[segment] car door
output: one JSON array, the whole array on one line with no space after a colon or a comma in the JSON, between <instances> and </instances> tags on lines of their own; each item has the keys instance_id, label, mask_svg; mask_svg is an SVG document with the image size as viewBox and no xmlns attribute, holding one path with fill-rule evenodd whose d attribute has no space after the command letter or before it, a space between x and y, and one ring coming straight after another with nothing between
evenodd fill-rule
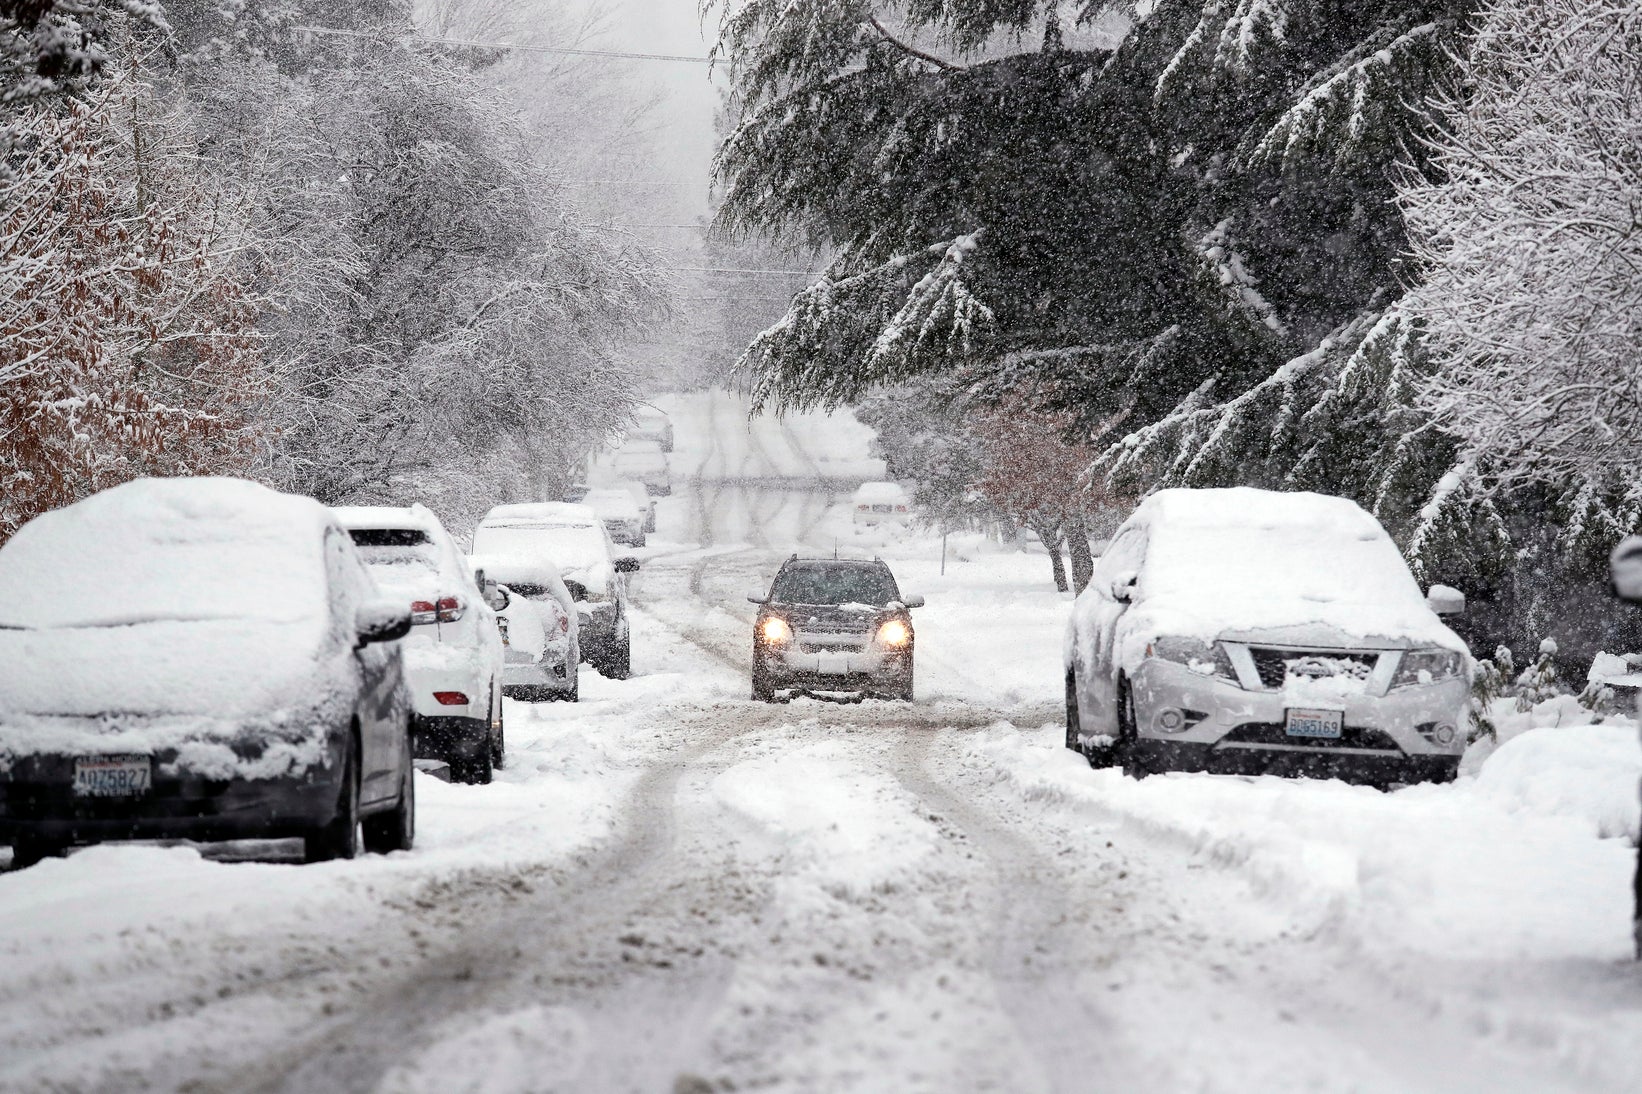
<instances>
[{"instance_id":1,"label":"car door","mask_svg":"<svg viewBox=\"0 0 1642 1094\"><path fill-rule=\"evenodd\" d=\"M1080 713L1085 725L1115 735L1118 726L1117 709L1118 680L1121 669L1117 658L1116 643L1121 621L1129 605L1117 599L1113 591L1113 583L1130 574L1138 574L1144 563L1146 540L1144 527L1133 527L1120 532L1096 565L1089 584L1077 607L1078 631L1077 649Z\"/></svg>"},{"instance_id":2,"label":"car door","mask_svg":"<svg viewBox=\"0 0 1642 1094\"><path fill-rule=\"evenodd\" d=\"M403 678L402 654L398 642L380 642L353 649L358 687L354 705L361 737L361 801L369 804L397 796L405 766L410 763L407 701ZM359 607L377 596L377 591L349 536L338 527L326 532L325 555L332 602L340 623L349 635L354 634Z\"/></svg>"}]
</instances>

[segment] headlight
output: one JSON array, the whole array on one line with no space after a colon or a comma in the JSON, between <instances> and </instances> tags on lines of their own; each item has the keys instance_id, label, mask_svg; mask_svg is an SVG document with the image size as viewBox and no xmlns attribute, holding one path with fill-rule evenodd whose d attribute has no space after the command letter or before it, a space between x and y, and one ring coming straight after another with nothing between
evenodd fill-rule
<instances>
[{"instance_id":1,"label":"headlight","mask_svg":"<svg viewBox=\"0 0 1642 1094\"><path fill-rule=\"evenodd\" d=\"M772 616L765 619L758 630L762 639L767 644L777 646L784 645L790 642L793 636L792 628L786 620L776 616Z\"/></svg>"},{"instance_id":2,"label":"headlight","mask_svg":"<svg viewBox=\"0 0 1642 1094\"><path fill-rule=\"evenodd\" d=\"M1443 649L1421 649L1407 651L1403 653L1391 684L1392 688L1426 685L1463 676L1465 669L1465 660L1463 655L1455 651Z\"/></svg>"},{"instance_id":3,"label":"headlight","mask_svg":"<svg viewBox=\"0 0 1642 1094\"><path fill-rule=\"evenodd\" d=\"M897 648L906 646L911 640L912 636L911 629L905 621L898 619L891 619L882 624L877 635L877 640L881 645Z\"/></svg>"},{"instance_id":4,"label":"headlight","mask_svg":"<svg viewBox=\"0 0 1642 1094\"><path fill-rule=\"evenodd\" d=\"M1146 656L1180 664L1201 675L1219 677L1237 683L1237 675L1223 646L1217 642L1208 642L1194 638L1167 636L1158 638L1147 645Z\"/></svg>"}]
</instances>

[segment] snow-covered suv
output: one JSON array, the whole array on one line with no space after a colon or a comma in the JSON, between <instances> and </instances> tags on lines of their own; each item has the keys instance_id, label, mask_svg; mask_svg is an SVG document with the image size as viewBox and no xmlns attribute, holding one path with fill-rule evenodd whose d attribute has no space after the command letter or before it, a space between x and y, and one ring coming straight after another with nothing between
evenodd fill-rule
<instances>
[{"instance_id":1,"label":"snow-covered suv","mask_svg":"<svg viewBox=\"0 0 1642 1094\"><path fill-rule=\"evenodd\" d=\"M486 601L471 569L435 514L420 504L405 508L378 506L337 507L334 511L351 536L381 590L398 597L412 613L413 627L404 644L406 673L413 696L416 757L447 761L454 782L489 783L505 757L502 693L504 654L495 613Z\"/></svg>"},{"instance_id":2,"label":"snow-covered suv","mask_svg":"<svg viewBox=\"0 0 1642 1094\"><path fill-rule=\"evenodd\" d=\"M1348 500L1316 494L1238 489L1163 490L1145 500L1114 537L1072 613L1065 648L1067 744L1099 767L1120 763L1134 774L1180 770L1352 777L1376 784L1453 779L1464 746L1471 671L1467 646L1437 615L1463 609L1463 596L1440 585L1423 597L1400 553L1376 519Z\"/></svg>"},{"instance_id":3,"label":"snow-covered suv","mask_svg":"<svg viewBox=\"0 0 1642 1094\"><path fill-rule=\"evenodd\" d=\"M802 559L795 555L780 568L767 594L754 591L747 598L760 607L753 627L752 698L772 702L779 692L857 693L909 701L913 699L915 638L910 610L924 605L924 598L901 593L888 566L880 560Z\"/></svg>"}]
</instances>

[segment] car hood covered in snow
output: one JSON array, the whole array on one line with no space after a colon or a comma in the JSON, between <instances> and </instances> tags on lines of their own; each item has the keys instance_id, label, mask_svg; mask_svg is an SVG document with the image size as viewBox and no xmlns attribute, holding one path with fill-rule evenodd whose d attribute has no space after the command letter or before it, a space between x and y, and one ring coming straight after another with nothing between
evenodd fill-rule
<instances>
[{"instance_id":1,"label":"car hood covered in snow","mask_svg":"<svg viewBox=\"0 0 1642 1094\"><path fill-rule=\"evenodd\" d=\"M1146 530L1145 567L1122 627L1136 646L1163 634L1329 648L1437 646L1464 652L1467 646L1431 610L1393 541L1375 519L1349 500L1310 493L1283 493L1239 488L1162 491L1146 500L1130 520Z\"/></svg>"}]
</instances>

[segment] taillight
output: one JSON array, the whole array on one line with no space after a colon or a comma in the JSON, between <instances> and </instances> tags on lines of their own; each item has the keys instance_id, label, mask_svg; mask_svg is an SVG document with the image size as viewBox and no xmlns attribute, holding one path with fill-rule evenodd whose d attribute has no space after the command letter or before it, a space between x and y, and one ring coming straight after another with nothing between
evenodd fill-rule
<instances>
[{"instance_id":1,"label":"taillight","mask_svg":"<svg viewBox=\"0 0 1642 1094\"><path fill-rule=\"evenodd\" d=\"M437 621L437 607L432 601L412 601L411 608L411 616L413 625L433 623Z\"/></svg>"},{"instance_id":2,"label":"taillight","mask_svg":"<svg viewBox=\"0 0 1642 1094\"><path fill-rule=\"evenodd\" d=\"M899 513L904 513L908 511L907 506L903 505L897 505L895 511Z\"/></svg>"},{"instance_id":3,"label":"taillight","mask_svg":"<svg viewBox=\"0 0 1642 1094\"><path fill-rule=\"evenodd\" d=\"M437 618L439 622L454 622L460 620L465 613L465 604L457 597L443 597L437 603Z\"/></svg>"},{"instance_id":4,"label":"taillight","mask_svg":"<svg viewBox=\"0 0 1642 1094\"><path fill-rule=\"evenodd\" d=\"M416 625L440 622L455 622L461 619L466 609L465 605L458 597L444 597L434 601L414 600L411 605L412 623Z\"/></svg>"},{"instance_id":5,"label":"taillight","mask_svg":"<svg viewBox=\"0 0 1642 1094\"><path fill-rule=\"evenodd\" d=\"M869 504L857 504L857 510L862 511L870 511L871 507Z\"/></svg>"},{"instance_id":6,"label":"taillight","mask_svg":"<svg viewBox=\"0 0 1642 1094\"><path fill-rule=\"evenodd\" d=\"M454 691L437 691L433 693L434 697L439 704L448 706L469 704L469 698L465 693Z\"/></svg>"}]
</instances>

